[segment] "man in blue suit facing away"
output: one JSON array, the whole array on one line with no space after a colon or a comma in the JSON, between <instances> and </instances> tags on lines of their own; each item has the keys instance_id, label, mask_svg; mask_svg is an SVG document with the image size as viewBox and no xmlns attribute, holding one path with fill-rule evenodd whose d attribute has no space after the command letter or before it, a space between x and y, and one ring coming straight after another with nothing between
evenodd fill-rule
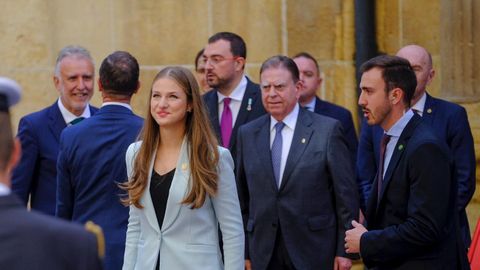
<instances>
[{"instance_id":1,"label":"man in blue suit facing away","mask_svg":"<svg viewBox=\"0 0 480 270\"><path fill-rule=\"evenodd\" d=\"M73 224L48 216L33 211L29 212L21 203L17 196L10 191L11 174L21 155L21 148L19 140L13 138L9 112L9 107L20 101L20 86L11 79L0 77L0 214L1 218L0 233L0 269L17 270L27 269L32 270L48 269L53 270L97 270L102 269L95 236L77 224Z\"/></svg>"},{"instance_id":2,"label":"man in blue suit facing away","mask_svg":"<svg viewBox=\"0 0 480 270\"><path fill-rule=\"evenodd\" d=\"M295 55L293 59L297 65L300 73L300 80L302 81L303 85L300 92L299 98L299 102L301 106L313 112L336 119L341 122L344 134L347 141L347 144L352 156L352 161L355 161L357 153L358 141L351 113L347 109L332 103L320 99L316 94L317 91L320 87L323 81L320 75L320 69L318 63L314 57L308 53L302 52Z\"/></svg>"},{"instance_id":3,"label":"man in blue suit facing away","mask_svg":"<svg viewBox=\"0 0 480 270\"><path fill-rule=\"evenodd\" d=\"M105 269L110 270L122 268L128 217L128 209L121 204L120 199L122 192L118 184L127 180L125 161L125 153L128 146L135 141L142 126L143 120L134 114L129 104L132 96L140 88L139 75L139 66L136 59L127 52L118 51L111 54L102 62L98 84L103 100L102 106L94 116L76 125L66 129L61 134L59 154L57 166L57 198L56 215L69 220L82 223L91 220L102 227L105 235L106 248L105 261Z\"/></svg>"},{"instance_id":4,"label":"man in blue suit facing away","mask_svg":"<svg viewBox=\"0 0 480 270\"><path fill-rule=\"evenodd\" d=\"M23 153L19 164L13 172L12 181L12 190L26 206L30 197L30 205L32 209L51 215L55 215L56 185L56 166L60 133L64 128L92 115L98 110L88 104L93 94L94 84L94 64L89 52L84 48L77 46L67 46L61 50L56 61L55 71L53 79L55 87L59 93L59 98L54 104L42 110L23 117L20 121L17 136L21 143Z\"/></svg>"},{"instance_id":5,"label":"man in blue suit facing away","mask_svg":"<svg viewBox=\"0 0 480 270\"><path fill-rule=\"evenodd\" d=\"M411 64L417 79L417 86L411 102L412 108L432 129L435 135L449 146L450 154L454 161L454 174L457 185L457 207L460 227L465 248L469 248L471 240L467 217L465 209L474 194L476 169L473 138L465 109L459 105L433 97L426 92L426 88L434 78L435 72L432 65L432 58L426 49L417 45L409 45L402 48L397 52L397 56L407 59ZM365 209L379 160L379 146L383 131L379 125L368 126L364 120L361 131L357 162L357 178L360 192L362 209Z\"/></svg>"}]
</instances>

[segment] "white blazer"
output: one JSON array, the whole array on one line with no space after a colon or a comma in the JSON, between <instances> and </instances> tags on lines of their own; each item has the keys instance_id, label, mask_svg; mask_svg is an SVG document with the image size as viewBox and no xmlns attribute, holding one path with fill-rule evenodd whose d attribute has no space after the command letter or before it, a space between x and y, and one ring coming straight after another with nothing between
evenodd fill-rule
<instances>
[{"instance_id":1,"label":"white blazer","mask_svg":"<svg viewBox=\"0 0 480 270\"><path fill-rule=\"evenodd\" d=\"M144 208L140 209L131 205L126 241L123 270L154 270L157 260L160 255L159 265L161 270L190 270L195 269L210 270L232 269L244 270L244 232L233 170L233 161L229 151L219 146L220 155L218 169L218 194L214 197L207 196L204 205L200 208L191 210L189 205L182 204L181 202L189 190L190 176L189 160L186 140L184 140L170 189L162 228L159 227L150 193L150 182L155 156L153 157L149 168L148 183L140 202ZM126 155L127 174L131 177L135 157L142 142L135 142L129 146ZM225 265L223 265L219 246L218 223L223 236L223 246L225 261Z\"/></svg>"}]
</instances>

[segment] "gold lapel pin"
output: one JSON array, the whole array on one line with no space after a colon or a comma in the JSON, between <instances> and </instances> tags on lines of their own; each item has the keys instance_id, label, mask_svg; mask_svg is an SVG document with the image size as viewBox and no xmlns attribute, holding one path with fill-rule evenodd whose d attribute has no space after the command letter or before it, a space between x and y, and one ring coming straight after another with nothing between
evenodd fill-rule
<instances>
[{"instance_id":1,"label":"gold lapel pin","mask_svg":"<svg viewBox=\"0 0 480 270\"><path fill-rule=\"evenodd\" d=\"M188 166L187 163L182 163L181 167L183 171L184 170L185 171L186 170Z\"/></svg>"},{"instance_id":2,"label":"gold lapel pin","mask_svg":"<svg viewBox=\"0 0 480 270\"><path fill-rule=\"evenodd\" d=\"M306 139L304 138L302 138L301 143L304 144L306 143Z\"/></svg>"},{"instance_id":3,"label":"gold lapel pin","mask_svg":"<svg viewBox=\"0 0 480 270\"><path fill-rule=\"evenodd\" d=\"M427 114L428 112L429 114L432 113L432 109L430 108L428 108L427 110Z\"/></svg>"}]
</instances>

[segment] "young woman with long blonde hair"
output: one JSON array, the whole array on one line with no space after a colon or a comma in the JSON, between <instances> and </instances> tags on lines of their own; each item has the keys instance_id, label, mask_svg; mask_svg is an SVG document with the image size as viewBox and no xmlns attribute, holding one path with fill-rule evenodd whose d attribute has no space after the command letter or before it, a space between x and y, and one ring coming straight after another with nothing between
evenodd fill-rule
<instances>
[{"instance_id":1,"label":"young woman with long blonde hair","mask_svg":"<svg viewBox=\"0 0 480 270\"><path fill-rule=\"evenodd\" d=\"M193 74L187 69L180 67L167 67L158 73L153 82L149 103L150 110L146 118L139 142L133 143L127 150L126 158L129 181L123 187L128 193L128 197L123 200L130 208L130 212L123 269L244 269L244 235L242 221L233 170L233 160L228 150L219 147L209 123L197 83ZM223 242L224 264L219 244L218 224L219 224Z\"/></svg>"}]
</instances>

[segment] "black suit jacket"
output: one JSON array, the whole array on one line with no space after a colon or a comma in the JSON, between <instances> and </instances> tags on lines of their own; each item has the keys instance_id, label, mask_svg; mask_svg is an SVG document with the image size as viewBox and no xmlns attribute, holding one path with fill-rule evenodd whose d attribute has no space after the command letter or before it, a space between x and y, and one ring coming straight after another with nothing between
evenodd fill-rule
<instances>
[{"instance_id":1,"label":"black suit jacket","mask_svg":"<svg viewBox=\"0 0 480 270\"><path fill-rule=\"evenodd\" d=\"M280 188L277 187L272 168L270 145L270 115L265 115L241 127L238 136L237 180L239 196L246 232L247 257L251 259L253 269L266 269L274 248L278 228L281 227L281 233L290 257L296 269L333 269L334 256L345 256L344 245L345 231L350 228L351 220L357 218L359 206L352 163L350 161L350 156L340 124L337 120L300 109Z\"/></svg>"},{"instance_id":2,"label":"black suit jacket","mask_svg":"<svg viewBox=\"0 0 480 270\"><path fill-rule=\"evenodd\" d=\"M29 269L30 270L41 270L45 269L54 270L91 270L102 269L101 262L98 256L96 239L94 235L84 230L81 226L72 224L58 219L34 212L28 212L15 195L11 194L12 195L0 196L0 214L1 218L0 233L0 269L19 270Z\"/></svg>"},{"instance_id":3,"label":"black suit jacket","mask_svg":"<svg viewBox=\"0 0 480 270\"><path fill-rule=\"evenodd\" d=\"M450 154L453 158L455 166L454 168L457 187L457 209L459 212L459 220L465 246L469 246L471 242L467 216L465 209L474 194L475 188L475 178L476 164L473 138L465 109L459 105L427 95L423 116L424 122L428 124L435 135L449 146ZM357 159L357 179L358 183L362 210L366 206L366 202L369 196L373 180L377 169L377 165L379 161L379 148L383 130L378 126L369 126L363 120L360 136L360 140Z\"/></svg>"},{"instance_id":4,"label":"black suit jacket","mask_svg":"<svg viewBox=\"0 0 480 270\"><path fill-rule=\"evenodd\" d=\"M369 200L366 215L368 232L362 236L360 245L362 258L366 266L373 269L446 269L466 269L466 256L458 225L458 216L455 210L456 196L455 190L456 186L451 168L451 162L446 144L437 139L428 125L421 120L420 116L414 115L403 131L394 149L393 154L386 171L380 197L377 196L377 183L375 179Z\"/></svg>"},{"instance_id":5,"label":"black suit jacket","mask_svg":"<svg viewBox=\"0 0 480 270\"><path fill-rule=\"evenodd\" d=\"M266 113L262 103L262 98L259 85L252 82L247 78L248 80L245 92L237 118L233 127L229 145L229 149L234 160L236 159L236 143L238 130L240 126L253 120ZM209 118L218 140L222 144L220 121L218 114L218 99L217 90L213 89L205 94L203 97L209 113Z\"/></svg>"}]
</instances>

